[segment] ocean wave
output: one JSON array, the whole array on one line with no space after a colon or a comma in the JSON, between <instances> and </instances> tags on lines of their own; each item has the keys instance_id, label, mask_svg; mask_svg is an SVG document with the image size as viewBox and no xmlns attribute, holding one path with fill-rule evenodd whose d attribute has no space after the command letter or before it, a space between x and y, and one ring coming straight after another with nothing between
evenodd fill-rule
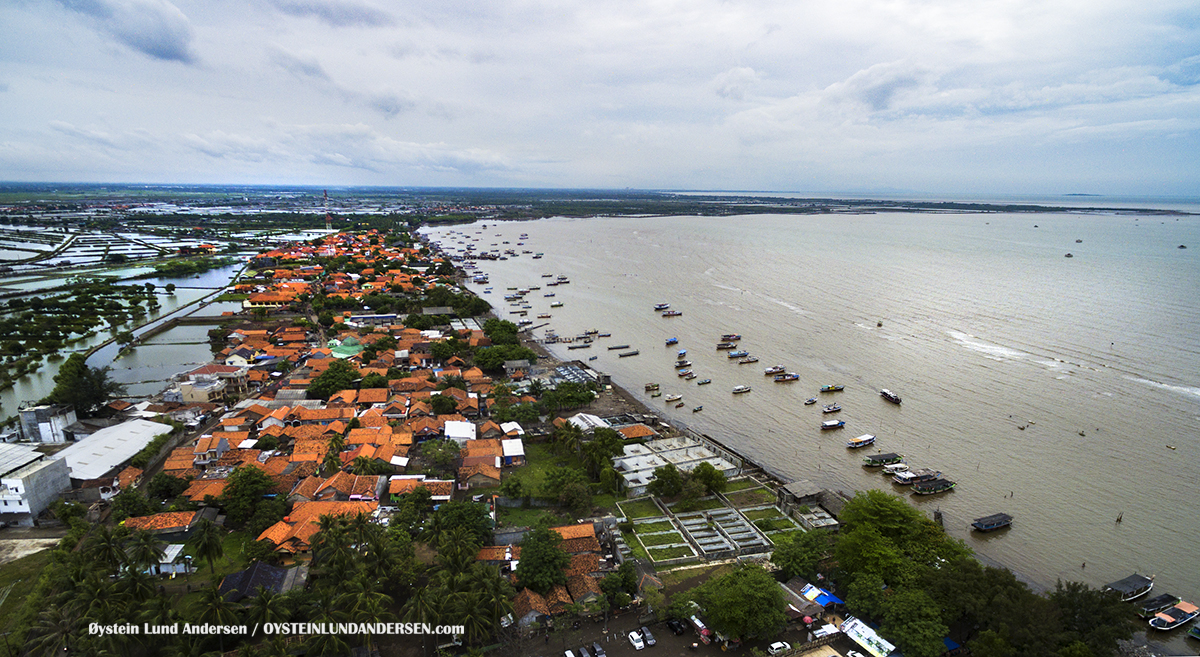
<instances>
[{"instance_id":1,"label":"ocean wave","mask_svg":"<svg viewBox=\"0 0 1200 657\"><path fill-rule=\"evenodd\" d=\"M980 341L972 336L956 331L946 331L952 338L961 345L971 350L982 354L986 357L999 361L1010 360L1028 360L1032 355L1019 350Z\"/></svg>"},{"instance_id":2,"label":"ocean wave","mask_svg":"<svg viewBox=\"0 0 1200 657\"><path fill-rule=\"evenodd\" d=\"M1200 398L1200 387L1174 385L1137 377L1128 376L1127 379L1154 387L1186 395L1193 397Z\"/></svg>"}]
</instances>

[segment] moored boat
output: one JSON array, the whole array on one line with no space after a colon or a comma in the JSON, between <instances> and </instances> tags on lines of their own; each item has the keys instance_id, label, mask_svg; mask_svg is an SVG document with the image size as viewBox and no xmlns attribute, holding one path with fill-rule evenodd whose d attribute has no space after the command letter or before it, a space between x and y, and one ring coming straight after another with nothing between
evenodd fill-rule
<instances>
[{"instance_id":1,"label":"moored boat","mask_svg":"<svg viewBox=\"0 0 1200 657\"><path fill-rule=\"evenodd\" d=\"M950 491L956 486L956 482L946 479L935 479L930 481L914 484L913 489L914 494L919 495L931 495Z\"/></svg>"},{"instance_id":2,"label":"moored boat","mask_svg":"<svg viewBox=\"0 0 1200 657\"><path fill-rule=\"evenodd\" d=\"M1154 618L1150 619L1149 624L1152 628L1165 631L1177 628L1193 620L1200 615L1200 608L1189 602L1182 601L1163 611L1156 614Z\"/></svg>"},{"instance_id":3,"label":"moored boat","mask_svg":"<svg viewBox=\"0 0 1200 657\"><path fill-rule=\"evenodd\" d=\"M719 342L716 346L716 350L732 350L737 348L737 344L733 342Z\"/></svg>"},{"instance_id":4,"label":"moored boat","mask_svg":"<svg viewBox=\"0 0 1200 657\"><path fill-rule=\"evenodd\" d=\"M1137 613L1143 618L1148 620L1153 617L1158 613L1167 609L1181 602L1181 597L1169 593L1165 593L1144 601L1139 607Z\"/></svg>"},{"instance_id":5,"label":"moored boat","mask_svg":"<svg viewBox=\"0 0 1200 657\"><path fill-rule=\"evenodd\" d=\"M687 349L680 349L677 353L677 358L681 359L685 357L687 354Z\"/></svg>"},{"instance_id":6,"label":"moored boat","mask_svg":"<svg viewBox=\"0 0 1200 657\"><path fill-rule=\"evenodd\" d=\"M825 385L820 388L820 392L826 392L841 391L844 389L844 385L838 384L832 384L830 385Z\"/></svg>"},{"instance_id":7,"label":"moored boat","mask_svg":"<svg viewBox=\"0 0 1200 657\"><path fill-rule=\"evenodd\" d=\"M1111 583L1105 586L1103 590L1107 591L1110 590L1119 594L1122 601L1130 601L1140 597L1148 593L1153 587L1153 578L1135 573L1125 578Z\"/></svg>"},{"instance_id":8,"label":"moored boat","mask_svg":"<svg viewBox=\"0 0 1200 657\"><path fill-rule=\"evenodd\" d=\"M698 376L693 372L689 371L687 375L684 378L689 381L694 379Z\"/></svg>"},{"instance_id":9,"label":"moored boat","mask_svg":"<svg viewBox=\"0 0 1200 657\"><path fill-rule=\"evenodd\" d=\"M674 366L677 369L690 367L693 363L689 360L677 360Z\"/></svg>"},{"instance_id":10,"label":"moored boat","mask_svg":"<svg viewBox=\"0 0 1200 657\"><path fill-rule=\"evenodd\" d=\"M839 420L828 420L823 422L822 422L820 426L821 430L839 429L845 426L845 421Z\"/></svg>"},{"instance_id":11,"label":"moored boat","mask_svg":"<svg viewBox=\"0 0 1200 657\"><path fill-rule=\"evenodd\" d=\"M693 413L701 411L703 408L702 404L698 406L694 407L692 410Z\"/></svg>"},{"instance_id":12,"label":"moored boat","mask_svg":"<svg viewBox=\"0 0 1200 657\"><path fill-rule=\"evenodd\" d=\"M742 394L747 393L751 391L751 386L745 385L736 385L732 390L732 394Z\"/></svg>"},{"instance_id":13,"label":"moored boat","mask_svg":"<svg viewBox=\"0 0 1200 657\"><path fill-rule=\"evenodd\" d=\"M898 395L891 391L887 389L882 389L879 394L888 401L897 404L901 404L901 399Z\"/></svg>"},{"instance_id":14,"label":"moored boat","mask_svg":"<svg viewBox=\"0 0 1200 657\"><path fill-rule=\"evenodd\" d=\"M725 342L734 342L742 339L742 334L733 333L729 334L723 334L720 339Z\"/></svg>"},{"instance_id":15,"label":"moored boat","mask_svg":"<svg viewBox=\"0 0 1200 657\"><path fill-rule=\"evenodd\" d=\"M654 311L664 311L670 308L670 303L660 303L654 305Z\"/></svg>"},{"instance_id":16,"label":"moored boat","mask_svg":"<svg viewBox=\"0 0 1200 657\"><path fill-rule=\"evenodd\" d=\"M675 408L681 408L685 406L686 405L682 402L679 402L675 404Z\"/></svg>"},{"instance_id":17,"label":"moored boat","mask_svg":"<svg viewBox=\"0 0 1200 657\"><path fill-rule=\"evenodd\" d=\"M680 377L685 377L693 372L689 369L682 369L677 371L677 375Z\"/></svg>"},{"instance_id":18,"label":"moored boat","mask_svg":"<svg viewBox=\"0 0 1200 657\"><path fill-rule=\"evenodd\" d=\"M847 441L847 447L853 449L864 447L872 444L876 441L876 436L869 434L864 434L864 435L853 438Z\"/></svg>"},{"instance_id":19,"label":"moored boat","mask_svg":"<svg viewBox=\"0 0 1200 657\"><path fill-rule=\"evenodd\" d=\"M657 390L651 394L651 398L656 398L662 396L662 392Z\"/></svg>"},{"instance_id":20,"label":"moored boat","mask_svg":"<svg viewBox=\"0 0 1200 657\"><path fill-rule=\"evenodd\" d=\"M607 347L608 350L614 350L627 349L631 346L628 344L624 344L620 345L612 345Z\"/></svg>"},{"instance_id":21,"label":"moored boat","mask_svg":"<svg viewBox=\"0 0 1200 657\"><path fill-rule=\"evenodd\" d=\"M598 359L598 356L594 355L588 358L589 361L593 361Z\"/></svg>"},{"instance_id":22,"label":"moored boat","mask_svg":"<svg viewBox=\"0 0 1200 657\"><path fill-rule=\"evenodd\" d=\"M908 464L901 462L895 463L884 466L883 471L884 475L894 475L898 473L907 471L909 468Z\"/></svg>"},{"instance_id":23,"label":"moored boat","mask_svg":"<svg viewBox=\"0 0 1200 657\"><path fill-rule=\"evenodd\" d=\"M591 347L591 342L586 342L582 343L571 344L568 346L568 350L582 349Z\"/></svg>"},{"instance_id":24,"label":"moored boat","mask_svg":"<svg viewBox=\"0 0 1200 657\"><path fill-rule=\"evenodd\" d=\"M630 351L622 352L618 354L618 357L624 358L625 357L637 356L640 352L637 350L632 350Z\"/></svg>"},{"instance_id":25,"label":"moored boat","mask_svg":"<svg viewBox=\"0 0 1200 657\"><path fill-rule=\"evenodd\" d=\"M668 338L665 342L665 346L669 346L674 345L678 343L678 339L674 337L670 338Z\"/></svg>"},{"instance_id":26,"label":"moored boat","mask_svg":"<svg viewBox=\"0 0 1200 657\"><path fill-rule=\"evenodd\" d=\"M896 473L893 477L893 482L899 485L911 485L937 479L942 477L942 473L933 469L921 468Z\"/></svg>"},{"instance_id":27,"label":"moored boat","mask_svg":"<svg viewBox=\"0 0 1200 657\"><path fill-rule=\"evenodd\" d=\"M776 365L764 369L764 375L773 375L783 373L785 372L785 367L782 365Z\"/></svg>"},{"instance_id":28,"label":"moored boat","mask_svg":"<svg viewBox=\"0 0 1200 657\"><path fill-rule=\"evenodd\" d=\"M1187 636L1191 638L1200 639L1200 627L1193 626L1189 631ZM1177 248L1186 248L1185 246L1181 245Z\"/></svg>"},{"instance_id":29,"label":"moored boat","mask_svg":"<svg viewBox=\"0 0 1200 657\"><path fill-rule=\"evenodd\" d=\"M727 358L732 359L737 359L749 356L749 352L742 350L736 351L731 351L727 354Z\"/></svg>"},{"instance_id":30,"label":"moored boat","mask_svg":"<svg viewBox=\"0 0 1200 657\"><path fill-rule=\"evenodd\" d=\"M997 513L991 515L975 519L971 526L977 531L984 532L988 532L997 530L1011 526L1013 519L1011 515L1004 513Z\"/></svg>"},{"instance_id":31,"label":"moored boat","mask_svg":"<svg viewBox=\"0 0 1200 657\"><path fill-rule=\"evenodd\" d=\"M754 363L759 361L758 357L754 356L749 356L739 360L737 364L747 364Z\"/></svg>"},{"instance_id":32,"label":"moored boat","mask_svg":"<svg viewBox=\"0 0 1200 657\"><path fill-rule=\"evenodd\" d=\"M670 310L665 312L660 315L665 318L670 317L674 317L681 316L683 312L674 310Z\"/></svg>"},{"instance_id":33,"label":"moored boat","mask_svg":"<svg viewBox=\"0 0 1200 657\"><path fill-rule=\"evenodd\" d=\"M697 382L697 385L706 385L711 383L713 381L709 378L707 378L701 380Z\"/></svg>"},{"instance_id":34,"label":"moored boat","mask_svg":"<svg viewBox=\"0 0 1200 657\"><path fill-rule=\"evenodd\" d=\"M826 414L840 412L842 409L839 404L831 404L823 407L822 412Z\"/></svg>"},{"instance_id":35,"label":"moored boat","mask_svg":"<svg viewBox=\"0 0 1200 657\"><path fill-rule=\"evenodd\" d=\"M812 405L817 403L817 398L809 398L811 399L807 399L804 403L806 405Z\"/></svg>"},{"instance_id":36,"label":"moored boat","mask_svg":"<svg viewBox=\"0 0 1200 657\"><path fill-rule=\"evenodd\" d=\"M650 391L654 391L659 389L660 385L657 383L647 383L645 386L645 391L649 392Z\"/></svg>"},{"instance_id":37,"label":"moored boat","mask_svg":"<svg viewBox=\"0 0 1200 657\"><path fill-rule=\"evenodd\" d=\"M667 396L664 398L666 402L673 402L678 401L683 398L681 394L673 394Z\"/></svg>"},{"instance_id":38,"label":"moored boat","mask_svg":"<svg viewBox=\"0 0 1200 657\"><path fill-rule=\"evenodd\" d=\"M904 459L903 455L896 453L880 453L864 457L864 467L877 467L900 463Z\"/></svg>"},{"instance_id":39,"label":"moored boat","mask_svg":"<svg viewBox=\"0 0 1200 657\"><path fill-rule=\"evenodd\" d=\"M786 382L790 382L795 381L799 379L799 375L796 373L790 372L786 372L782 374L775 375L773 380L777 383Z\"/></svg>"},{"instance_id":40,"label":"moored boat","mask_svg":"<svg viewBox=\"0 0 1200 657\"><path fill-rule=\"evenodd\" d=\"M562 307L563 306L563 302L557 301L550 304L551 309L552 308Z\"/></svg>"}]
</instances>

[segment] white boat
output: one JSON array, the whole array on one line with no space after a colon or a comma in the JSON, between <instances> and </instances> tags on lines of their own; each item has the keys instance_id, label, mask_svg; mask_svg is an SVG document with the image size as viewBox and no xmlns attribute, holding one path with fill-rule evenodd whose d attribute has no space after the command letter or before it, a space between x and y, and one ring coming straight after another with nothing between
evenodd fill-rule
<instances>
[{"instance_id":1,"label":"white boat","mask_svg":"<svg viewBox=\"0 0 1200 657\"><path fill-rule=\"evenodd\" d=\"M837 429L842 428L845 424L845 422L840 420L830 420L822 422L820 428L823 430Z\"/></svg>"},{"instance_id":2,"label":"white boat","mask_svg":"<svg viewBox=\"0 0 1200 657\"><path fill-rule=\"evenodd\" d=\"M751 391L751 386L745 385L738 385L733 388L732 391L733 394L742 394L747 393Z\"/></svg>"},{"instance_id":3,"label":"white boat","mask_svg":"<svg viewBox=\"0 0 1200 657\"><path fill-rule=\"evenodd\" d=\"M869 434L864 434L864 435L854 438L847 441L847 447L853 449L864 447L872 444L876 441L876 436Z\"/></svg>"},{"instance_id":4,"label":"white boat","mask_svg":"<svg viewBox=\"0 0 1200 657\"><path fill-rule=\"evenodd\" d=\"M884 466L883 471L884 475L896 475L902 472L907 472L909 468L908 464L901 462Z\"/></svg>"},{"instance_id":5,"label":"white boat","mask_svg":"<svg viewBox=\"0 0 1200 657\"><path fill-rule=\"evenodd\" d=\"M678 401L683 398L681 394L673 394L665 397L664 400L667 402L673 402Z\"/></svg>"}]
</instances>

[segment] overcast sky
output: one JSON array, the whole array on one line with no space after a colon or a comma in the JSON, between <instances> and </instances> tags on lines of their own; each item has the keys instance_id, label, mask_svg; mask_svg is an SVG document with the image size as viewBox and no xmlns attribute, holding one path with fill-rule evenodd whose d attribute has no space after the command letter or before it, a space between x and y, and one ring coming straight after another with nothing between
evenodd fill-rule
<instances>
[{"instance_id":1,"label":"overcast sky","mask_svg":"<svg viewBox=\"0 0 1200 657\"><path fill-rule=\"evenodd\" d=\"M3 0L0 4L0 181L52 181L643 188L854 192L903 191L952 194L1060 194L1200 195L1200 4L1195 0L639 0L635 2L476 0Z\"/></svg>"}]
</instances>

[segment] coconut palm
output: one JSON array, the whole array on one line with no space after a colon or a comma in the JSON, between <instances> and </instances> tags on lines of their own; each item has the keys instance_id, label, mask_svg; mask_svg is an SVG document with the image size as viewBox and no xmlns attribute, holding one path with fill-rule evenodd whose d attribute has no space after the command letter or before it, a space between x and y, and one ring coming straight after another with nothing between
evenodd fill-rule
<instances>
[{"instance_id":1,"label":"coconut palm","mask_svg":"<svg viewBox=\"0 0 1200 657\"><path fill-rule=\"evenodd\" d=\"M195 616L200 622L218 625L236 625L239 621L240 606L224 597L215 583L203 589L194 609ZM220 649L224 653L224 634L218 634Z\"/></svg>"},{"instance_id":2,"label":"coconut palm","mask_svg":"<svg viewBox=\"0 0 1200 657\"><path fill-rule=\"evenodd\" d=\"M53 605L38 614L37 620L32 629L32 636L25 648L35 655L55 655L70 654L72 648L76 643L77 633L80 628L79 616L75 613L58 605Z\"/></svg>"},{"instance_id":3,"label":"coconut palm","mask_svg":"<svg viewBox=\"0 0 1200 657\"><path fill-rule=\"evenodd\" d=\"M126 557L124 549L124 531L115 529L107 525L102 525L88 540L86 551L91 558L109 568L112 572L116 572L125 561Z\"/></svg>"},{"instance_id":4,"label":"coconut palm","mask_svg":"<svg viewBox=\"0 0 1200 657\"><path fill-rule=\"evenodd\" d=\"M326 453L321 465L321 471L326 477L331 476L341 469L343 465L337 450L330 448Z\"/></svg>"},{"instance_id":5,"label":"coconut palm","mask_svg":"<svg viewBox=\"0 0 1200 657\"><path fill-rule=\"evenodd\" d=\"M131 570L145 570L157 566L161 561L164 551L156 537L145 531L138 530L133 533L125 544L125 550L126 562Z\"/></svg>"},{"instance_id":6,"label":"coconut palm","mask_svg":"<svg viewBox=\"0 0 1200 657\"><path fill-rule=\"evenodd\" d=\"M199 524L195 533L189 542L194 548L197 557L208 562L211 576L215 578L215 561L223 556L223 537L220 528L208 519L203 519Z\"/></svg>"},{"instance_id":7,"label":"coconut palm","mask_svg":"<svg viewBox=\"0 0 1200 657\"><path fill-rule=\"evenodd\" d=\"M267 590L259 585L255 596L245 610L249 620L254 623L273 623L286 621L290 614L283 600L279 595Z\"/></svg>"}]
</instances>

